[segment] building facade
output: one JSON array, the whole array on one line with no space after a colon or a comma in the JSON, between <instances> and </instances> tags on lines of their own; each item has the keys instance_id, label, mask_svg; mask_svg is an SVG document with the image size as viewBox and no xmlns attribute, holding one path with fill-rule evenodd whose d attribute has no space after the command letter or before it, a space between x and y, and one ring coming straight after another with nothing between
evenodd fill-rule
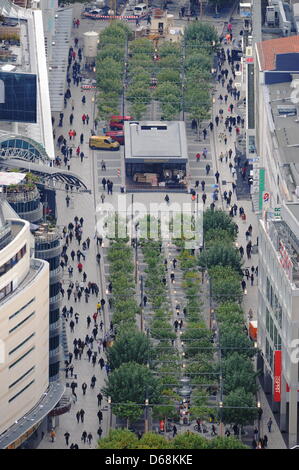
<instances>
[{"instance_id":1,"label":"building facade","mask_svg":"<svg viewBox=\"0 0 299 470\"><path fill-rule=\"evenodd\" d=\"M299 379L298 374L298 364L295 347L298 346L299 330L299 210L299 203L283 204L281 211L281 217L260 219L259 244L259 291L258 314L258 346L261 352L257 367L262 371L262 383L266 393L270 395L273 410L279 413L280 430L288 433L289 448L297 444L297 418Z\"/></svg>"},{"instance_id":2,"label":"building facade","mask_svg":"<svg viewBox=\"0 0 299 470\"><path fill-rule=\"evenodd\" d=\"M30 224L26 221L19 219L5 220L1 213L0 243L0 335L2 350L0 365L0 435L9 429L14 423L18 421L38 403L47 389L49 380L49 323L48 319L49 311L49 267L47 262L30 257L32 238L30 231Z\"/></svg>"}]
</instances>

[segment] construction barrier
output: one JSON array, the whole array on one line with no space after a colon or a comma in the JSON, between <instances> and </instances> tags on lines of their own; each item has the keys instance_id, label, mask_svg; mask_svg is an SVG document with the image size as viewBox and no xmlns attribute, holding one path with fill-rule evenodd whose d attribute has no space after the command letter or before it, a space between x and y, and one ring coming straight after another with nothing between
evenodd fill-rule
<instances>
[{"instance_id":1,"label":"construction barrier","mask_svg":"<svg viewBox=\"0 0 299 470\"><path fill-rule=\"evenodd\" d=\"M139 16L131 15L123 15L125 16L119 15L96 15L88 13L82 13L83 18L84 17L96 19L109 20L114 19L118 19L123 20L121 19L130 20L134 20L138 19L139 20L148 16L148 12L146 15Z\"/></svg>"}]
</instances>

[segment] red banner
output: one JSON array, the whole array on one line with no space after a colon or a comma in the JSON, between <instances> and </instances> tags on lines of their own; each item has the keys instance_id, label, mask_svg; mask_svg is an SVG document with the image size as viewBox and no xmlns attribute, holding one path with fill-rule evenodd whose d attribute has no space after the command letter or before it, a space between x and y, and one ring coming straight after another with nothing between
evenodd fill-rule
<instances>
[{"instance_id":1,"label":"red banner","mask_svg":"<svg viewBox=\"0 0 299 470\"><path fill-rule=\"evenodd\" d=\"M274 351L274 401L276 402L280 402L281 400L281 378L282 366L281 351Z\"/></svg>"}]
</instances>

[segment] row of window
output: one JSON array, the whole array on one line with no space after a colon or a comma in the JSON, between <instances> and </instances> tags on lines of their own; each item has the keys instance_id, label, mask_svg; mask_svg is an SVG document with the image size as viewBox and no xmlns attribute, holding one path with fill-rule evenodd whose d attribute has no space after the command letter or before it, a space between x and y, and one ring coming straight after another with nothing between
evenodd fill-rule
<instances>
[{"instance_id":1,"label":"row of window","mask_svg":"<svg viewBox=\"0 0 299 470\"><path fill-rule=\"evenodd\" d=\"M26 317L20 322L11 329L10 328L9 333L11 333L21 326L27 321L34 315L35 315L35 311L34 311Z\"/></svg>"},{"instance_id":2,"label":"row of window","mask_svg":"<svg viewBox=\"0 0 299 470\"><path fill-rule=\"evenodd\" d=\"M19 377L19 378L9 385L9 388L12 388L13 387L19 382L23 379L35 369L35 366L32 367Z\"/></svg>"},{"instance_id":3,"label":"row of window","mask_svg":"<svg viewBox=\"0 0 299 470\"><path fill-rule=\"evenodd\" d=\"M273 350L267 338L266 339L266 358L271 368L272 370L273 368Z\"/></svg>"},{"instance_id":4,"label":"row of window","mask_svg":"<svg viewBox=\"0 0 299 470\"><path fill-rule=\"evenodd\" d=\"M35 381L34 379L21 390L19 392L9 399L9 403L16 399L16 398L31 386Z\"/></svg>"},{"instance_id":5,"label":"row of window","mask_svg":"<svg viewBox=\"0 0 299 470\"><path fill-rule=\"evenodd\" d=\"M0 277L2 276L10 270L14 265L18 263L18 261L22 259L26 253L26 243L14 256L1 266L0 267Z\"/></svg>"},{"instance_id":6,"label":"row of window","mask_svg":"<svg viewBox=\"0 0 299 470\"><path fill-rule=\"evenodd\" d=\"M26 343L33 337L35 336L35 332L30 335L24 340L15 347L9 352L9 355L13 354L16 351Z\"/></svg>"},{"instance_id":7,"label":"row of window","mask_svg":"<svg viewBox=\"0 0 299 470\"><path fill-rule=\"evenodd\" d=\"M35 297L34 297L17 311L13 313L13 314L9 316L9 320L10 320L16 316L29 306L31 303L35 301Z\"/></svg>"},{"instance_id":8,"label":"row of window","mask_svg":"<svg viewBox=\"0 0 299 470\"><path fill-rule=\"evenodd\" d=\"M277 320L280 327L281 329L282 325L282 308L278 300L278 298L275 293L274 295L274 290L270 281L268 277L267 276L266 291L266 295L267 299L273 310L275 317Z\"/></svg>"},{"instance_id":9,"label":"row of window","mask_svg":"<svg viewBox=\"0 0 299 470\"><path fill-rule=\"evenodd\" d=\"M35 348L35 346L32 346L29 350L20 357L9 366L9 370L10 369L12 368L24 358L30 354Z\"/></svg>"},{"instance_id":10,"label":"row of window","mask_svg":"<svg viewBox=\"0 0 299 470\"><path fill-rule=\"evenodd\" d=\"M266 329L272 341L273 341L275 350L281 350L281 338L278 332L272 317L268 309L266 307Z\"/></svg>"}]
</instances>

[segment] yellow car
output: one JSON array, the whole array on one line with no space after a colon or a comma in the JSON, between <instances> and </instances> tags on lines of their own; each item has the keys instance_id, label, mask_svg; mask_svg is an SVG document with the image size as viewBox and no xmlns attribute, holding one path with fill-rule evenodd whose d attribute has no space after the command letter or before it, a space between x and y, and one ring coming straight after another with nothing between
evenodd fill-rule
<instances>
[{"instance_id":1,"label":"yellow car","mask_svg":"<svg viewBox=\"0 0 299 470\"><path fill-rule=\"evenodd\" d=\"M105 136L91 136L89 140L89 146L91 149L110 150L115 151L119 150L120 146L119 142L114 141L111 137Z\"/></svg>"}]
</instances>

